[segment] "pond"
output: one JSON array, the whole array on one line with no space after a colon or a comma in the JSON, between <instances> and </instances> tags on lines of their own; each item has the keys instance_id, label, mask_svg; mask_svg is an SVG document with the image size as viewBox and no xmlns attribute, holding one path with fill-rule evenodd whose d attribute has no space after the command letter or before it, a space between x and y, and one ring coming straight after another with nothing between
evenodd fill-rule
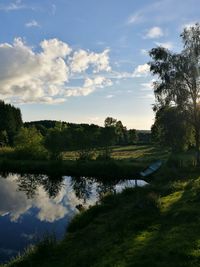
<instances>
[{"instance_id":1,"label":"pond","mask_svg":"<svg viewBox=\"0 0 200 267\"><path fill-rule=\"evenodd\" d=\"M75 214L77 214L82 207L86 208L96 203L108 192L121 192L124 188L137 186L144 186L146 182L139 180L113 181L108 183L100 181L94 178L61 176L60 177L52 176L27 174L25 175L15 174L0 175L0 259L0 263L4 263L13 257L24 251L28 245L36 243L47 235L53 233L57 239L61 239L65 233L69 223Z\"/></svg>"}]
</instances>

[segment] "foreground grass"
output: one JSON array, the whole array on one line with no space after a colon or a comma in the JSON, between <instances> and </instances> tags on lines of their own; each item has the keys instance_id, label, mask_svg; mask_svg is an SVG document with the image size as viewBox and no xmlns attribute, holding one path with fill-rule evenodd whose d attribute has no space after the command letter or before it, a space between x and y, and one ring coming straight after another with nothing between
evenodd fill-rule
<instances>
[{"instance_id":1,"label":"foreground grass","mask_svg":"<svg viewBox=\"0 0 200 267\"><path fill-rule=\"evenodd\" d=\"M192 174L179 174L179 178L175 175L169 175L164 167L154 178L154 183L146 187L126 190L121 194L107 196L100 205L95 206L75 217L70 226L67 234L63 241L56 244L55 241L43 242L37 247L28 251L25 255L8 264L7 267L37 266L50 267L64 266L73 267L126 267L130 266L137 267L196 267L200 266L200 180L198 170Z\"/></svg>"}]
</instances>

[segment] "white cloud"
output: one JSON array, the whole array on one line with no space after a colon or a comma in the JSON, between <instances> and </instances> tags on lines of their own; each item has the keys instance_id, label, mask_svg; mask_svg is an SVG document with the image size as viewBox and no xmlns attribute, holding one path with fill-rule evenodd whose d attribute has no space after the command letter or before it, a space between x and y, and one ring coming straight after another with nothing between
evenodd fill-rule
<instances>
[{"instance_id":1,"label":"white cloud","mask_svg":"<svg viewBox=\"0 0 200 267\"><path fill-rule=\"evenodd\" d=\"M89 78L86 78L83 86L81 87L68 88L65 92L65 94L67 97L76 96L86 96L93 92L97 89L99 88L108 87L112 85L113 84L111 80L106 78L102 76L98 76L93 79Z\"/></svg>"},{"instance_id":2,"label":"white cloud","mask_svg":"<svg viewBox=\"0 0 200 267\"><path fill-rule=\"evenodd\" d=\"M106 75L106 77L112 80L117 80L116 83L120 80L122 79L123 80L136 78L141 77L145 77L149 75L150 73L150 68L148 64L141 64L143 65L139 65L131 72L125 72L113 71L113 70Z\"/></svg>"},{"instance_id":3,"label":"white cloud","mask_svg":"<svg viewBox=\"0 0 200 267\"><path fill-rule=\"evenodd\" d=\"M40 27L39 23L35 20L32 20L28 22L24 25L29 28L32 27Z\"/></svg>"},{"instance_id":4,"label":"white cloud","mask_svg":"<svg viewBox=\"0 0 200 267\"><path fill-rule=\"evenodd\" d=\"M158 46L160 46L164 48L169 49L169 50L173 48L173 43L171 42L156 42L154 43Z\"/></svg>"},{"instance_id":5,"label":"white cloud","mask_svg":"<svg viewBox=\"0 0 200 267\"><path fill-rule=\"evenodd\" d=\"M34 200L36 201L32 201L33 205L37 207L39 210L37 217L40 221L44 221L53 222L64 217L68 212L68 211L64 205L61 202L64 196L65 192L63 192L63 190L59 192L59 195L54 199L50 199L46 192L45 191L42 187L38 187L37 194L36 198Z\"/></svg>"},{"instance_id":6,"label":"white cloud","mask_svg":"<svg viewBox=\"0 0 200 267\"><path fill-rule=\"evenodd\" d=\"M163 30L159 27L155 26L157 27L153 27L150 29L148 31L144 37L145 38L153 39L162 37L164 35Z\"/></svg>"},{"instance_id":7,"label":"white cloud","mask_svg":"<svg viewBox=\"0 0 200 267\"><path fill-rule=\"evenodd\" d=\"M135 69L133 73L133 77L139 77L148 75L150 71L150 66L148 64L144 64L142 65L138 65Z\"/></svg>"},{"instance_id":8,"label":"white cloud","mask_svg":"<svg viewBox=\"0 0 200 267\"><path fill-rule=\"evenodd\" d=\"M90 67L92 66L94 68L93 71L93 72L97 73L101 71L110 71L111 69L110 65L109 64L109 57L108 52L109 54L109 49L104 50L102 53L99 53L89 52L81 49L73 54L73 56L71 59L71 71L74 72L80 73L85 71Z\"/></svg>"},{"instance_id":9,"label":"white cloud","mask_svg":"<svg viewBox=\"0 0 200 267\"><path fill-rule=\"evenodd\" d=\"M0 44L0 98L10 101L20 103L61 103L65 101L67 96L87 95L93 92L98 88L112 85L111 80L105 78L100 74L103 72L107 72L111 70L109 63L109 50L107 49L100 53L90 52L83 50L75 51L72 55L72 49L68 44L57 39L44 40L40 44L40 52L35 52L32 47L27 46L23 40L17 37L12 44L4 43ZM82 73L84 78L84 83L76 90L66 90L69 88L68 84L78 73ZM98 76L92 79L88 77L92 74L86 73L87 70L93 73L98 73Z\"/></svg>"}]
</instances>

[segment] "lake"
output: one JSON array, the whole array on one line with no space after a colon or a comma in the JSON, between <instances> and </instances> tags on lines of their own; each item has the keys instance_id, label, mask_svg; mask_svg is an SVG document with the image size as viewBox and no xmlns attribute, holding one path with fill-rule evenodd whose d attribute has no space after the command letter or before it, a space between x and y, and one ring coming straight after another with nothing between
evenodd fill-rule
<instances>
[{"instance_id":1,"label":"lake","mask_svg":"<svg viewBox=\"0 0 200 267\"><path fill-rule=\"evenodd\" d=\"M93 178L84 177L54 176L26 174L5 174L0 176L0 259L0 263L4 263L13 257L23 252L28 245L36 243L49 234L54 234L57 239L61 239L66 232L69 223L75 214L77 214L82 207L86 208L97 203L107 193L117 193L128 187L134 187L137 182L137 186L144 186L146 182L139 180L111 181L106 183Z\"/></svg>"}]
</instances>

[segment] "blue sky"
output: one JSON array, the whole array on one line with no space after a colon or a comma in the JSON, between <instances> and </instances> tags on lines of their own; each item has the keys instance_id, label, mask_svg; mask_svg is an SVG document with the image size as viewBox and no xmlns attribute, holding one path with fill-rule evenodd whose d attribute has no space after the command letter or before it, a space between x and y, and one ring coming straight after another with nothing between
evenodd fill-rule
<instances>
[{"instance_id":1,"label":"blue sky","mask_svg":"<svg viewBox=\"0 0 200 267\"><path fill-rule=\"evenodd\" d=\"M46 0L40 1L20 0L16 1L0 0L0 98L17 105L21 108L24 121L47 119L65 120L71 122L79 122L94 123L102 125L105 117L110 116L122 121L127 128L150 129L154 115L151 107L154 102L152 86L153 77L149 74L148 63L150 59L148 56L147 51L156 46L161 45L175 51L180 51L181 47L180 33L185 26L191 25L200 20L199 7L199 0L173 0L142 0L138 1L128 0Z\"/></svg>"}]
</instances>

